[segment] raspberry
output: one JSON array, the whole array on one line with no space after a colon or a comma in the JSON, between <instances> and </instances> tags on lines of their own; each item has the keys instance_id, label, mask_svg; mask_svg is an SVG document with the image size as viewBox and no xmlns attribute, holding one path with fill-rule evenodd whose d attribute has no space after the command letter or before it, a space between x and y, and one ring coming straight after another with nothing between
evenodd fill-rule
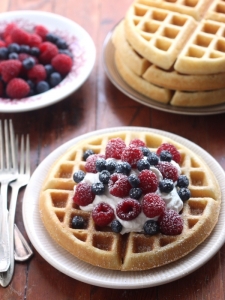
<instances>
[{"instance_id":1,"label":"raspberry","mask_svg":"<svg viewBox=\"0 0 225 300\"><path fill-rule=\"evenodd\" d=\"M180 215L176 212L172 210L167 210L169 211L165 211L165 212L159 219L160 232L166 235L177 235L181 233L183 229L183 220Z\"/></svg>"},{"instance_id":2,"label":"raspberry","mask_svg":"<svg viewBox=\"0 0 225 300\"><path fill-rule=\"evenodd\" d=\"M78 183L76 187L76 190L73 199L74 202L80 206L85 206L93 202L95 197L91 190L91 185L90 185L87 183Z\"/></svg>"},{"instance_id":3,"label":"raspberry","mask_svg":"<svg viewBox=\"0 0 225 300\"><path fill-rule=\"evenodd\" d=\"M10 46L8 45L12 44L12 39L10 35L6 37L5 40L6 46Z\"/></svg>"},{"instance_id":4,"label":"raspberry","mask_svg":"<svg viewBox=\"0 0 225 300\"><path fill-rule=\"evenodd\" d=\"M7 46L6 45L6 43L2 40L0 40L0 48Z\"/></svg>"},{"instance_id":5,"label":"raspberry","mask_svg":"<svg viewBox=\"0 0 225 300\"><path fill-rule=\"evenodd\" d=\"M46 71L43 65L41 64L37 64L35 65L34 66L34 67L27 71L27 75L29 79L30 79L35 83L37 83L46 79L47 75L46 76Z\"/></svg>"},{"instance_id":6,"label":"raspberry","mask_svg":"<svg viewBox=\"0 0 225 300\"><path fill-rule=\"evenodd\" d=\"M96 225L101 226L106 226L113 221L114 217L114 211L110 205L104 202L100 202L102 203L97 204L93 210L92 213L92 217Z\"/></svg>"},{"instance_id":7,"label":"raspberry","mask_svg":"<svg viewBox=\"0 0 225 300\"><path fill-rule=\"evenodd\" d=\"M144 142L137 138L133 139L130 143L129 146L140 147L146 147L146 146L145 142Z\"/></svg>"},{"instance_id":8,"label":"raspberry","mask_svg":"<svg viewBox=\"0 0 225 300\"><path fill-rule=\"evenodd\" d=\"M47 33L48 35L48 30L42 25L36 25L34 29L34 32L38 35L44 40L45 40Z\"/></svg>"},{"instance_id":9,"label":"raspberry","mask_svg":"<svg viewBox=\"0 0 225 300\"><path fill-rule=\"evenodd\" d=\"M139 186L142 190L144 194L151 193L155 192L157 190L158 184L158 179L155 173L150 170L143 170L139 173L138 177L140 181L140 185Z\"/></svg>"},{"instance_id":10,"label":"raspberry","mask_svg":"<svg viewBox=\"0 0 225 300\"><path fill-rule=\"evenodd\" d=\"M141 210L141 204L136 200L129 198L127 198L117 204L116 211L117 216L122 220L129 221L134 219L140 214Z\"/></svg>"},{"instance_id":11,"label":"raspberry","mask_svg":"<svg viewBox=\"0 0 225 300\"><path fill-rule=\"evenodd\" d=\"M23 79L19 78L14 78L8 82L6 89L6 93L10 98L15 99L20 99L25 97L29 94L30 88L28 84Z\"/></svg>"},{"instance_id":12,"label":"raspberry","mask_svg":"<svg viewBox=\"0 0 225 300\"><path fill-rule=\"evenodd\" d=\"M88 157L86 160L85 168L86 172L95 173L97 173L96 164L97 159L100 158L105 158L105 156L101 154L93 154L89 156Z\"/></svg>"},{"instance_id":13,"label":"raspberry","mask_svg":"<svg viewBox=\"0 0 225 300\"><path fill-rule=\"evenodd\" d=\"M125 142L120 138L114 138L110 140L109 140L106 146L106 152L105 150L106 159L109 158L121 159L121 155L126 146Z\"/></svg>"},{"instance_id":14,"label":"raspberry","mask_svg":"<svg viewBox=\"0 0 225 300\"><path fill-rule=\"evenodd\" d=\"M51 61L51 63L54 69L62 75L67 75L70 71L72 67L73 63L72 59L67 55L65 54L57 54Z\"/></svg>"},{"instance_id":15,"label":"raspberry","mask_svg":"<svg viewBox=\"0 0 225 300\"><path fill-rule=\"evenodd\" d=\"M174 181L174 182L178 180L178 175L179 177L178 171L175 166L173 166L170 162L166 162L162 161L164 162L159 162L158 165L155 166L161 173L164 179L165 178L170 179Z\"/></svg>"},{"instance_id":16,"label":"raspberry","mask_svg":"<svg viewBox=\"0 0 225 300\"><path fill-rule=\"evenodd\" d=\"M131 146L129 146L124 149L121 156L122 161L126 161L127 162L134 168L136 168L137 164L138 161L144 157L142 151L139 147Z\"/></svg>"},{"instance_id":17,"label":"raspberry","mask_svg":"<svg viewBox=\"0 0 225 300\"><path fill-rule=\"evenodd\" d=\"M26 31L20 28L17 27L13 29L10 36L11 36L11 39L13 43L16 43L20 45L27 45L29 44L30 36Z\"/></svg>"},{"instance_id":18,"label":"raspberry","mask_svg":"<svg viewBox=\"0 0 225 300\"><path fill-rule=\"evenodd\" d=\"M42 63L45 64L51 63L51 61L58 53L58 49L53 43L49 42L44 42L39 46L40 54L39 58Z\"/></svg>"},{"instance_id":19,"label":"raspberry","mask_svg":"<svg viewBox=\"0 0 225 300\"><path fill-rule=\"evenodd\" d=\"M34 33L32 34L30 34L29 41L28 45L31 47L38 47L42 42L42 38L38 35Z\"/></svg>"},{"instance_id":20,"label":"raspberry","mask_svg":"<svg viewBox=\"0 0 225 300\"><path fill-rule=\"evenodd\" d=\"M3 34L4 39L5 39L9 36L10 36L12 32L16 27L17 29L17 24L15 23L9 23L6 27Z\"/></svg>"},{"instance_id":21,"label":"raspberry","mask_svg":"<svg viewBox=\"0 0 225 300\"><path fill-rule=\"evenodd\" d=\"M18 56L18 58L21 62L29 57L30 57L30 55L26 53L19 53Z\"/></svg>"},{"instance_id":22,"label":"raspberry","mask_svg":"<svg viewBox=\"0 0 225 300\"><path fill-rule=\"evenodd\" d=\"M163 199L158 195L154 193L147 193L143 198L142 204L142 208L144 213L147 217L152 218L159 216L163 214L166 208L166 205Z\"/></svg>"},{"instance_id":23,"label":"raspberry","mask_svg":"<svg viewBox=\"0 0 225 300\"><path fill-rule=\"evenodd\" d=\"M173 160L179 164L181 160L181 156L179 152L175 146L171 144L168 143L164 143L157 149L156 154L159 156L162 151L165 150L166 150L170 152L173 158Z\"/></svg>"},{"instance_id":24,"label":"raspberry","mask_svg":"<svg viewBox=\"0 0 225 300\"><path fill-rule=\"evenodd\" d=\"M16 77L19 75L22 68L22 63L18 60L5 60L0 63L0 72L2 76L3 81L8 82L12 79Z\"/></svg>"},{"instance_id":25,"label":"raspberry","mask_svg":"<svg viewBox=\"0 0 225 300\"><path fill-rule=\"evenodd\" d=\"M122 174L119 174L115 173L111 175L108 185L110 194L111 194L114 196L122 198L128 196L129 192L129 191L131 188L131 186L128 180L128 177Z\"/></svg>"}]
</instances>

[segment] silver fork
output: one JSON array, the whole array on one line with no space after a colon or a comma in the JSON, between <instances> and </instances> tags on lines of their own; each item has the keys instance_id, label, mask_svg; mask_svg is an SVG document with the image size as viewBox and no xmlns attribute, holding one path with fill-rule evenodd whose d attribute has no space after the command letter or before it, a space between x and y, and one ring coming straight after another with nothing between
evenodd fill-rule
<instances>
[{"instance_id":1,"label":"silver fork","mask_svg":"<svg viewBox=\"0 0 225 300\"><path fill-rule=\"evenodd\" d=\"M17 178L18 174L17 166L16 162L15 145L15 141L12 120L9 121L9 126L7 120L4 120L4 138L3 133L2 123L0 120L0 152L1 150L0 159L0 176L1 190L0 213L0 271L6 271L9 267L10 261L9 246L8 220L7 199L7 192L9 183Z\"/></svg>"},{"instance_id":2,"label":"silver fork","mask_svg":"<svg viewBox=\"0 0 225 300\"><path fill-rule=\"evenodd\" d=\"M16 181L11 183L10 185L12 188L12 192L9 210L9 230L10 252L10 264L8 270L5 272L0 273L0 282L3 287L4 287L8 286L13 276L14 270L14 263L15 265L14 256L14 223L16 206L19 189L24 186L29 182L30 176L30 152L29 137L27 134L26 141L26 151L24 148L24 139L23 135L21 138L20 161L20 165L18 177ZM31 253L28 253L28 256L32 255L32 251Z\"/></svg>"}]
</instances>

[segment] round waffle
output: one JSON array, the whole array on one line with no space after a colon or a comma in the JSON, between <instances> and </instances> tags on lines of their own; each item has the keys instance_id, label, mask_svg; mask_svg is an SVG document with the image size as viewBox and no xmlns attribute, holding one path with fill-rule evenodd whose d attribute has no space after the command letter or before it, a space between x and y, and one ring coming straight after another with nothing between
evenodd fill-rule
<instances>
[{"instance_id":1,"label":"round waffle","mask_svg":"<svg viewBox=\"0 0 225 300\"><path fill-rule=\"evenodd\" d=\"M40 214L44 224L51 237L62 247L80 259L93 265L109 269L127 271L144 270L164 265L176 260L186 255L204 241L211 232L217 222L220 208L221 195L219 186L214 176L204 161L194 153L182 145L175 142L168 138L157 134L144 132L128 132L122 131L120 132L105 134L89 138L85 141L79 142L71 148L60 158L55 163L50 170L40 195ZM112 232L109 227L100 228L94 224L90 213L81 210L73 201L74 188L73 173L78 170L84 170L85 163L82 158L84 153L87 149L91 149L96 153L105 153L105 148L108 141L116 137L121 137L127 145L133 138L138 138L146 143L147 147L153 152L164 142L168 142L174 145L179 151L181 155L181 172L189 178L190 182L189 188L191 192L191 198L185 202L182 212L182 217L184 221L184 227L181 235L169 236L159 233L154 236L148 236L141 233L130 233L122 235ZM86 227L82 229L72 229L72 218L77 215L82 216L85 220Z\"/></svg>"}]
</instances>

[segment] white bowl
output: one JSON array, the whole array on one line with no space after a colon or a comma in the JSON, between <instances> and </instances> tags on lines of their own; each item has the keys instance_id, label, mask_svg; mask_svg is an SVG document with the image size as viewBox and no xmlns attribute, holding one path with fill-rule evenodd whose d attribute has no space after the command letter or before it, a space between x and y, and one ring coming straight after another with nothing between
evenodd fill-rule
<instances>
[{"instance_id":1,"label":"white bowl","mask_svg":"<svg viewBox=\"0 0 225 300\"><path fill-rule=\"evenodd\" d=\"M22 28L31 32L35 25L44 25L49 31L58 35L65 39L69 46L69 48L73 55L74 64L71 71L60 84L46 92L34 96L21 99L8 99L0 98L0 112L21 112L33 110L45 107L53 104L65 98L75 91L85 82L93 68L96 56L96 50L93 41L88 33L79 25L71 20L59 15L51 13L36 11L13 11L0 14L0 33L3 32L7 24L14 22L18 24Z\"/></svg>"}]
</instances>

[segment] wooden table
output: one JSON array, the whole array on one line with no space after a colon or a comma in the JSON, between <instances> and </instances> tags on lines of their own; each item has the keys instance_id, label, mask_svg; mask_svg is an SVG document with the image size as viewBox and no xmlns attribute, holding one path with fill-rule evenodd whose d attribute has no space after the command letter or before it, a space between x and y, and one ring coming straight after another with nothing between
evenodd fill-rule
<instances>
[{"instance_id":1,"label":"wooden table","mask_svg":"<svg viewBox=\"0 0 225 300\"><path fill-rule=\"evenodd\" d=\"M140 126L161 129L180 135L198 144L207 151L225 168L225 140L224 136L225 124L225 114L202 116L196 116L173 114L146 107L132 100L119 91L109 80L105 74L102 59L102 50L103 42L107 34L124 15L132 0L117 0L111 1L91 0L87 1L69 0L5 0L0 2L0 12L26 9L47 11L57 13L73 20L82 26L93 38L97 51L96 63L90 76L81 88L66 99L54 105L34 111L10 114L0 114L0 119L12 118L17 134L29 133L31 138L31 152L32 172L39 165L44 158L60 145L75 137L87 132L108 127L125 126ZM225 298L225 247L222 247L214 257L199 269L185 277L176 281L160 286L142 289L110 289L90 285L71 278L61 273L45 261L35 249L32 259L23 263L16 263L15 275L10 285L6 288L0 288L0 300L17 300L21 299L34 300L70 300L75 299L79 300L142 299L158 299L162 300L183 299L221 300ZM24 190L20 192L16 216L16 223L27 238L22 219L22 202Z\"/></svg>"}]
</instances>

